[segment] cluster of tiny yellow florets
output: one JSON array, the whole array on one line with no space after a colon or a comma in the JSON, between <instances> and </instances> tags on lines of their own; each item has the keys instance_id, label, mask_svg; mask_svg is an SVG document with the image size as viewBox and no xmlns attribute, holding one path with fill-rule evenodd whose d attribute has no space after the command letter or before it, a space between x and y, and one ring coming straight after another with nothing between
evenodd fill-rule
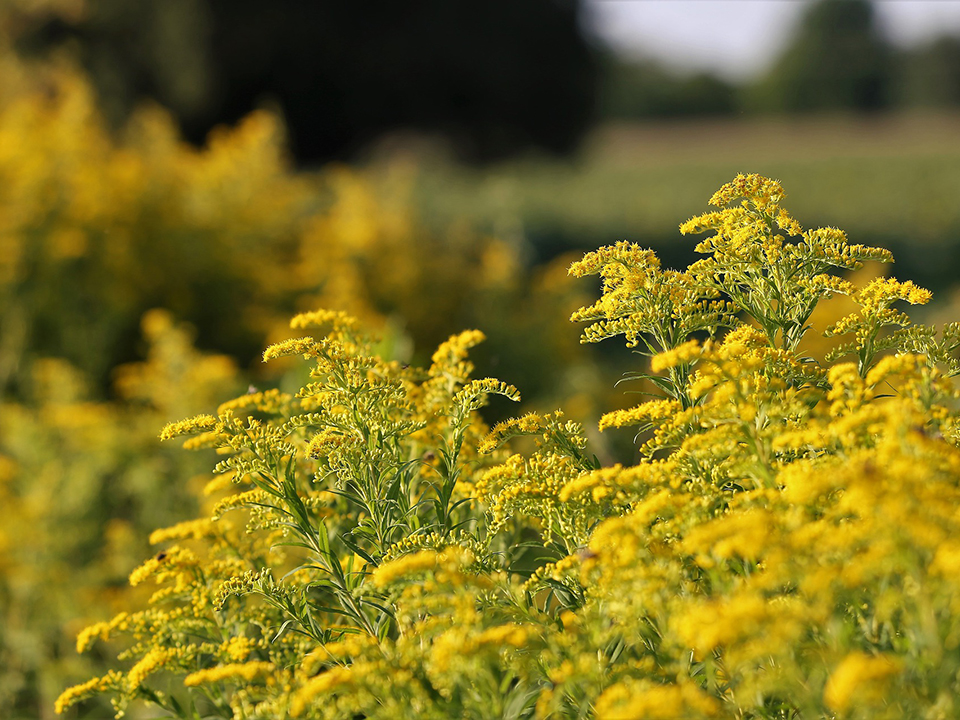
<instances>
[{"instance_id":1,"label":"cluster of tiny yellow florets","mask_svg":"<svg viewBox=\"0 0 960 720\"><path fill-rule=\"evenodd\" d=\"M716 233L697 247L708 256L684 272L664 271L653 252L625 243L595 251L571 267L572 275L600 275L603 298L573 316L589 322L586 342L620 334L650 360L633 378L657 398L601 417L601 431L630 427L639 451L631 463L604 464L591 452L584 429L561 414L528 413L487 430L474 413L492 393L519 400L516 389L495 379L472 380L467 351L484 337L476 330L449 337L422 373L379 359L350 318L322 311L297 316L295 327L332 326L325 339L301 338L271 346L264 358L303 354L315 367L299 395L259 390L222 406L220 413L169 425L162 436L195 434L227 456L217 469L238 486L214 483L213 516L157 531L151 541L171 544L132 573L131 584L157 583L148 609L118 615L81 632L77 649L127 639L126 671L95 678L62 694L58 713L96 693L112 694L119 710L144 698L173 715L186 704L153 688L161 672L181 679L175 690L204 712L211 703L236 717L331 719L421 717L656 718L798 718L954 717L960 712L960 579L960 435L953 352L960 344L960 326L940 333L914 325L894 303L924 303L930 294L910 283L881 278L859 289L838 273L886 252L852 244L835 228L806 231L783 209L779 182L743 174L713 196L720 209L685 223L684 231ZM850 362L803 355L800 348L819 299L846 293L861 309L827 331L856 337L834 349ZM530 453L508 449L516 436L533 436Z\"/></svg>"}]
</instances>

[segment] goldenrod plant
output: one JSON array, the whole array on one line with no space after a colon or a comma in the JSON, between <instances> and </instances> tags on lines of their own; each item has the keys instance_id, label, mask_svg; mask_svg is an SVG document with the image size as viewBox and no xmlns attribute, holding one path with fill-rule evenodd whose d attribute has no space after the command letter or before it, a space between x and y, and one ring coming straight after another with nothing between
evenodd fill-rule
<instances>
[{"instance_id":1,"label":"goldenrod plant","mask_svg":"<svg viewBox=\"0 0 960 720\"><path fill-rule=\"evenodd\" d=\"M49 12L57 2L22 2L0 8L0 362L0 496L8 517L0 533L0 716L6 720L47 720L65 678L101 671L107 650L76 656L71 649L74 623L108 615L129 600L121 586L141 555L150 530L198 507L190 481L209 459L155 444L156 426L214 405L241 387L298 387L294 360L259 364L260 344L285 338L287 320L298 310L321 306L342 308L385 337L383 352L403 362L423 359L456 327L469 327L490 316L507 318L488 328L487 356L527 388L527 399L551 392L550 407L575 394L570 415L585 416L604 403L593 389L598 373L584 362L574 334L558 332L565 318L544 325L539 308L577 306L580 290L563 283L563 261L528 274L516 245L468 229L427 228L414 211L409 173L400 168L325 167L309 172L291 167L279 116L257 110L232 128L218 128L201 149L183 143L169 115L159 107L141 107L124 128L108 129L88 81L65 57L44 62L17 56L5 34L14 11ZM569 373L576 383L555 382L543 359L563 357L554 371ZM183 322L193 325L207 355L193 349ZM94 717L104 716L103 708L92 703L85 708ZM147 351L147 364L129 365Z\"/></svg>"},{"instance_id":2,"label":"goldenrod plant","mask_svg":"<svg viewBox=\"0 0 960 720\"><path fill-rule=\"evenodd\" d=\"M216 128L201 149L183 142L170 115L157 106L142 106L122 129L111 133L97 106L96 97L84 75L67 62L29 63L4 50L0 29L0 280L0 393L15 395L25 392L34 358L55 356L68 360L101 389L107 388L113 367L134 357L132 341L143 313L160 306L200 328L205 347L232 354L243 366L254 360L264 338L279 339L291 314L320 305L346 309L372 327L403 336L422 354L449 335L445 322L471 324L498 307L532 302L519 282L523 269L516 246L468 229L427 228L414 211L411 173L398 166L368 169L334 165L308 172L295 169L287 153L283 123L275 113L256 110L231 127ZM491 340L500 347L523 332L507 323ZM557 336L569 353L569 338ZM228 312L233 322L218 321Z\"/></svg>"},{"instance_id":3,"label":"goldenrod plant","mask_svg":"<svg viewBox=\"0 0 960 720\"><path fill-rule=\"evenodd\" d=\"M517 390L495 379L472 380L467 351L483 338L474 330L450 337L424 371L393 362L344 312L320 311L295 316L293 328L322 330L269 346L263 357L303 356L311 378L297 392L254 391L162 430L165 440L185 435L190 448L213 448L223 457L207 487L209 514L153 533L157 552L131 574L130 582L154 590L145 607L127 609L80 632L77 648L119 648L115 669L66 690L56 704L61 713L97 694L112 697L118 717L142 702L168 718L285 718L944 718L960 716L960 540L960 463L955 386L960 325L935 330L912 323L896 303L925 303L931 294L913 284L882 277L858 288L842 274L870 261L891 261L883 249L851 244L837 228L805 230L782 208L782 186L758 175L740 175L711 198L718 209L683 224L683 232L711 233L697 248L705 257L683 271L663 270L652 252L624 242L588 254L569 271L602 277L601 300L574 313L589 343L621 334L639 357L635 379L659 396L602 417L600 429L631 428L639 452L633 465L603 464L592 452L584 429L558 413L528 413L486 429L476 412L493 395L518 400ZM833 295L848 295L859 309L820 331L842 340L826 357L801 354L817 304ZM528 453L510 451L520 435L537 440Z\"/></svg>"},{"instance_id":4,"label":"goldenrod plant","mask_svg":"<svg viewBox=\"0 0 960 720\"><path fill-rule=\"evenodd\" d=\"M145 361L118 367L115 383L116 400L99 399L87 378L63 360L49 358L33 362L28 394L19 399L0 399L0 499L5 515L0 531L0 716L12 720L45 720L53 716L53 701L69 678L105 670L104 654L75 655L72 637L84 624L136 602L138 590L127 586L126 578L148 550L148 531L199 510L191 480L205 471L206 458L156 444L156 428L168 418L199 411L241 387L237 365L226 356L202 354L193 348L189 330L173 321L168 312L152 311L143 318L143 337L148 349ZM110 707L90 706L92 716L107 714Z\"/></svg>"}]
</instances>

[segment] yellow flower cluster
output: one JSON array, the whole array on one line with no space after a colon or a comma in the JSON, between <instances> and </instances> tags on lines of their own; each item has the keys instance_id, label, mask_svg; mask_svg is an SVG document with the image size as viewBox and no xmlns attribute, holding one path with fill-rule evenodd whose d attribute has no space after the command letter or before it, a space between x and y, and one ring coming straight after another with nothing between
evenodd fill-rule
<instances>
[{"instance_id":1,"label":"yellow flower cluster","mask_svg":"<svg viewBox=\"0 0 960 720\"><path fill-rule=\"evenodd\" d=\"M755 174L746 175L741 173L736 176L733 181L725 184L710 198L709 204L720 207L724 207L739 199L750 202L761 208L766 208L778 205L785 195L782 185L777 181Z\"/></svg>"},{"instance_id":2,"label":"yellow flower cluster","mask_svg":"<svg viewBox=\"0 0 960 720\"><path fill-rule=\"evenodd\" d=\"M503 396L515 402L521 401L519 391L513 386L492 378L486 378L478 380L472 380L455 395L454 402L457 406L467 407L472 410L477 409L483 404L486 395L495 394Z\"/></svg>"},{"instance_id":3,"label":"yellow flower cluster","mask_svg":"<svg viewBox=\"0 0 960 720\"><path fill-rule=\"evenodd\" d=\"M128 613L122 612L108 622L101 622L87 627L78 634L76 642L76 648L78 653L82 653L91 648L94 642L97 640L105 641L109 639L111 632L117 629L124 630L126 621L128 617Z\"/></svg>"},{"instance_id":4,"label":"yellow flower cluster","mask_svg":"<svg viewBox=\"0 0 960 720\"><path fill-rule=\"evenodd\" d=\"M300 717L313 699L349 681L354 672L360 668L348 667L334 667L310 680L301 687L293 698L291 706L291 712L294 717Z\"/></svg>"},{"instance_id":5,"label":"yellow flower cluster","mask_svg":"<svg viewBox=\"0 0 960 720\"><path fill-rule=\"evenodd\" d=\"M485 454L493 452L511 438L522 435L532 435L540 433L546 421L542 416L536 413L528 413L522 416L501 422L494 426L488 435L484 438L479 447L480 452Z\"/></svg>"},{"instance_id":6,"label":"yellow flower cluster","mask_svg":"<svg viewBox=\"0 0 960 720\"><path fill-rule=\"evenodd\" d=\"M220 405L217 410L217 415L222 416L230 412L236 413L253 409L267 413L275 413L290 403L291 396L276 389L271 389L261 392L250 392Z\"/></svg>"},{"instance_id":7,"label":"yellow flower cluster","mask_svg":"<svg viewBox=\"0 0 960 720\"><path fill-rule=\"evenodd\" d=\"M188 687L193 687L206 684L212 684L227 681L237 681L249 683L256 679L269 674L275 669L272 663L266 662L253 661L244 663L236 663L221 665L191 673L184 678L183 684Z\"/></svg>"},{"instance_id":8,"label":"yellow flower cluster","mask_svg":"<svg viewBox=\"0 0 960 720\"><path fill-rule=\"evenodd\" d=\"M337 329L343 328L352 331L358 330L358 320L343 311L336 311L324 309L317 310L298 314L291 319L289 326L293 329L316 327L321 327L328 324Z\"/></svg>"},{"instance_id":9,"label":"yellow flower cluster","mask_svg":"<svg viewBox=\"0 0 960 720\"><path fill-rule=\"evenodd\" d=\"M473 561L472 555L457 547L451 547L442 551L430 550L421 550L411 554L403 556L379 566L372 574L372 581L375 585L383 587L402 579L428 572L432 572L442 569L449 573L458 573L465 567L470 565Z\"/></svg>"},{"instance_id":10,"label":"yellow flower cluster","mask_svg":"<svg viewBox=\"0 0 960 720\"><path fill-rule=\"evenodd\" d=\"M846 711L853 702L862 705L873 705L889 691L890 677L901 673L901 664L891 657L883 655L870 655L860 652L854 652L846 656L834 670L827 683L824 692L825 703L832 709L842 712Z\"/></svg>"},{"instance_id":11,"label":"yellow flower cluster","mask_svg":"<svg viewBox=\"0 0 960 720\"><path fill-rule=\"evenodd\" d=\"M266 349L263 354L263 360L264 362L281 357L293 355L302 355L306 357L317 351L317 345L315 341L312 337L302 337L273 344Z\"/></svg>"},{"instance_id":12,"label":"yellow flower cluster","mask_svg":"<svg viewBox=\"0 0 960 720\"><path fill-rule=\"evenodd\" d=\"M477 330L469 330L452 336L445 342L441 344L432 356L431 375L436 375L441 372L441 368L458 368L466 359L468 351L485 340L485 335Z\"/></svg>"},{"instance_id":13,"label":"yellow flower cluster","mask_svg":"<svg viewBox=\"0 0 960 720\"><path fill-rule=\"evenodd\" d=\"M697 340L690 340L680 345L669 349L654 356L651 361L651 369L656 373L661 373L665 370L685 364L689 364L699 356L701 351L701 346Z\"/></svg>"},{"instance_id":14,"label":"yellow flower cluster","mask_svg":"<svg viewBox=\"0 0 960 720\"><path fill-rule=\"evenodd\" d=\"M159 648L154 648L145 654L130 670L127 675L127 681L131 687L136 688L143 684L150 675L164 668L172 659L176 657L177 653L170 650Z\"/></svg>"},{"instance_id":15,"label":"yellow flower cluster","mask_svg":"<svg viewBox=\"0 0 960 720\"><path fill-rule=\"evenodd\" d=\"M612 466L598 469L581 475L565 484L559 495L560 502L567 503L581 501L596 504L612 496L618 498L620 502L627 502L624 490L634 487L640 475L648 476L650 467L640 468L625 468L619 463Z\"/></svg>"},{"instance_id":16,"label":"yellow flower cluster","mask_svg":"<svg viewBox=\"0 0 960 720\"><path fill-rule=\"evenodd\" d=\"M105 693L117 690L124 680L123 674L115 671L110 671L107 675L101 678L92 678L85 682L67 689L58 698L55 704L54 709L57 714L61 714L80 701L99 693Z\"/></svg>"},{"instance_id":17,"label":"yellow flower cluster","mask_svg":"<svg viewBox=\"0 0 960 720\"><path fill-rule=\"evenodd\" d=\"M693 333L724 325L729 322L729 303L713 301L718 296L714 289L697 282L695 277L687 273L661 270L659 260L653 252L625 242L620 243L586 255L583 260L573 264L568 271L572 275L599 274L603 282L603 295L597 302L574 312L570 319L577 322L591 322L582 335L581 342L597 342L616 335L624 335L628 346L635 347L642 342L650 353L671 349L684 342Z\"/></svg>"},{"instance_id":18,"label":"yellow flower cluster","mask_svg":"<svg viewBox=\"0 0 960 720\"><path fill-rule=\"evenodd\" d=\"M601 430L639 425L635 462L603 466L580 427L556 414L529 413L488 430L474 413L489 393L519 399L516 389L493 379L471 381L466 351L483 338L475 331L450 337L424 374L380 359L354 323L322 313L309 319L336 326L326 338L287 341L268 354L308 354L312 381L300 392L227 405L222 417L191 421L174 431L216 428L223 471L240 485L214 511L243 508L244 527L190 523L157 533L157 540L191 540L191 551L171 546L133 572L132 583L153 577L163 586L148 608L84 630L78 643L129 636L131 669L116 688L97 681L66 692L58 711L100 690L132 703L131 684L147 690L160 667L181 676L191 699L220 682L216 696L236 717L300 717L312 720L403 717L692 718L952 717L960 691L960 579L960 415L948 357L955 330L898 332L908 320L885 314L895 300L923 302L928 295L911 284L883 280L858 291L833 272L885 253L852 245L834 228L805 232L781 207L781 185L758 176L739 176L712 199L723 208L684 226L717 232L700 246L710 256L684 272L662 271L652 253L624 243L589 254L570 271L601 276L604 298L574 317L595 322L587 340L620 333L653 361L633 377L661 397L602 417ZM873 324L849 364L800 354L816 303L831 292L849 292ZM534 435L537 446L524 454L499 449L517 435Z\"/></svg>"},{"instance_id":19,"label":"yellow flower cluster","mask_svg":"<svg viewBox=\"0 0 960 720\"><path fill-rule=\"evenodd\" d=\"M57 650L70 617L107 618L142 594L117 588L145 552L149 530L193 517L193 483L171 483L171 477L203 479L208 459L155 446L154 437L167 421L209 411L249 382L230 358L196 353L191 338L199 331L206 345L245 355L253 343L286 339L289 309L339 308L303 313L293 323L299 327L321 327L339 342L362 326L345 309L386 338L376 351L404 361L448 336L450 316L487 323L490 307L524 307L503 316L499 343L526 333L540 313L575 294L561 276L566 259L542 271L531 294L517 287L524 271L512 244L466 231L432 232L416 220L407 169L360 170L339 166L298 173L291 167L281 120L274 112L257 111L230 128L218 128L201 149L180 141L175 123L158 107L139 109L124 128L107 128L90 85L63 57L49 63L19 60L6 40L0 48L0 304L0 384L9 390L0 409L0 453L12 463L13 478L0 492L9 516L0 534L3 622L26 630L0 639L5 674L0 693L0 716L41 715L52 691L80 672L104 675L103 657L84 658L85 669ZM427 495L445 466L437 437L457 446L449 425L450 400L471 373L445 366L440 383L422 385L422 376L381 365L375 371L402 384L412 409L378 409L370 393L369 436L355 442L375 446L379 437L404 437L391 468L418 459L414 496ZM488 465L497 459L476 457L476 440L486 429L471 415L442 493L450 527L465 519L474 475L456 468ZM242 396L217 412L277 424L279 410L290 416L330 411L319 394L289 405L283 394L266 390ZM225 434L188 424L167 432L188 432L183 446L232 456L240 431L232 425ZM0 10L5 30L25 27L24 12L46 22L54 8L68 5L81 14L83 2L53 0ZM534 357L567 358L577 351L576 334L564 334L562 314L551 321L551 341L533 349ZM156 309L141 316L148 361L112 368L134 350L133 337L143 309L160 305L193 324L195 331L174 322L171 312ZM300 455L294 472L351 483L352 477ZM307 509L330 519L331 533L345 529L337 519L351 501L342 497ZM281 385L278 375L299 360L295 357L254 371L257 386ZM285 518L261 507L255 523L265 532L282 531ZM230 470L208 486L217 494L232 492L234 476ZM191 548L236 540L226 535L191 540ZM372 383L369 366L351 368L355 381ZM392 424L395 411L407 418L405 436ZM85 714L107 715L108 705L91 703ZM30 359L63 355L76 368L64 373L64 361ZM389 547L405 533L398 528L382 540ZM256 472L235 478L245 491ZM272 554L252 553L254 566ZM101 385L113 376L115 393ZM247 506L240 524L257 511ZM355 554L338 546L342 558Z\"/></svg>"},{"instance_id":20,"label":"yellow flower cluster","mask_svg":"<svg viewBox=\"0 0 960 720\"><path fill-rule=\"evenodd\" d=\"M599 427L601 431L610 427L618 427L652 424L659 424L666 420L671 419L681 410L681 402L674 400L653 400L632 408L614 411L606 414L600 420Z\"/></svg>"},{"instance_id":21,"label":"yellow flower cluster","mask_svg":"<svg viewBox=\"0 0 960 720\"><path fill-rule=\"evenodd\" d=\"M157 530L151 533L149 540L150 544L154 545L173 540L201 539L207 537L214 532L213 522L206 517L194 520L181 522L174 526Z\"/></svg>"},{"instance_id":22,"label":"yellow flower cluster","mask_svg":"<svg viewBox=\"0 0 960 720\"><path fill-rule=\"evenodd\" d=\"M597 700L596 713L597 720L628 720L632 718L647 718L663 720L673 720L680 718L714 717L719 714L719 703L707 695L694 683L690 682L680 685L658 685L650 683L627 683L613 685L602 693Z\"/></svg>"},{"instance_id":23,"label":"yellow flower cluster","mask_svg":"<svg viewBox=\"0 0 960 720\"><path fill-rule=\"evenodd\" d=\"M197 566L199 561L195 554L187 549L175 546L159 553L142 564L131 573L129 579L131 585L135 586L140 584L151 577L155 577L161 583L167 576L179 574L183 568L191 568Z\"/></svg>"},{"instance_id":24,"label":"yellow flower cluster","mask_svg":"<svg viewBox=\"0 0 960 720\"><path fill-rule=\"evenodd\" d=\"M161 432L160 437L164 441L178 436L203 433L211 430L217 426L218 421L213 415L203 414L191 418L167 424Z\"/></svg>"}]
</instances>

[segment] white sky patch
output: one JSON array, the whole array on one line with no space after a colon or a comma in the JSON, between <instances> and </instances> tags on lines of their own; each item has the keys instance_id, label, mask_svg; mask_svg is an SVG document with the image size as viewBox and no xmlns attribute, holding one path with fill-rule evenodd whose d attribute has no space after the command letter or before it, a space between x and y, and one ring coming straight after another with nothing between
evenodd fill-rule
<instances>
[{"instance_id":1,"label":"white sky patch","mask_svg":"<svg viewBox=\"0 0 960 720\"><path fill-rule=\"evenodd\" d=\"M743 80L758 74L775 59L789 39L810 0L585 0L584 19L587 29L617 50L627 55L653 58L683 71L710 71L732 80ZM874 2L880 27L895 44L902 46L913 45L945 33L960 34L960 0L882 0Z\"/></svg>"},{"instance_id":2,"label":"white sky patch","mask_svg":"<svg viewBox=\"0 0 960 720\"><path fill-rule=\"evenodd\" d=\"M897 45L908 46L923 42L944 34L960 35L960 2L952 0L882 0L875 3L881 28Z\"/></svg>"}]
</instances>

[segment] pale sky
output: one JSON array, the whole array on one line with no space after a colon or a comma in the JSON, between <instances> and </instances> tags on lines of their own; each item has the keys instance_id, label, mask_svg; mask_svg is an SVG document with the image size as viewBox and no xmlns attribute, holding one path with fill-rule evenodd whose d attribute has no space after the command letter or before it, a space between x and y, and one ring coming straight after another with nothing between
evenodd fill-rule
<instances>
[{"instance_id":1,"label":"pale sky","mask_svg":"<svg viewBox=\"0 0 960 720\"><path fill-rule=\"evenodd\" d=\"M760 71L775 58L810 0L585 0L584 19L589 29L615 48L629 54L651 57L683 70L710 70L734 80L747 78ZM960 34L960 0L873 0L881 28L897 45L911 45L944 33Z\"/></svg>"}]
</instances>

